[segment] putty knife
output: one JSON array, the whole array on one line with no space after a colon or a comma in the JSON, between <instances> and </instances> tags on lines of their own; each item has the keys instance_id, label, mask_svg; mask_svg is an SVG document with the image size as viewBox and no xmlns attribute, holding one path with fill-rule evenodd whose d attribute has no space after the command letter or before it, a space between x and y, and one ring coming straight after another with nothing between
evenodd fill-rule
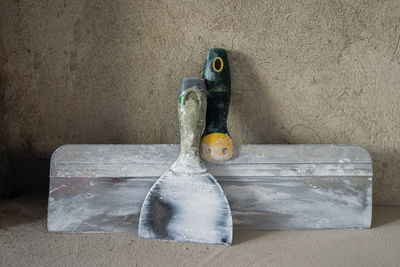
<instances>
[{"instance_id":1,"label":"putty knife","mask_svg":"<svg viewBox=\"0 0 400 267\"><path fill-rule=\"evenodd\" d=\"M230 207L224 194L219 184L200 161L199 154L200 137L205 127L205 117L207 104L204 79L186 78L182 82L178 104L178 112L181 141L181 147L179 156L170 169L163 174L151 188L144 201L139 218L138 236L143 238L158 239L174 241L229 245L232 241L232 219Z\"/></svg>"},{"instance_id":2,"label":"putty knife","mask_svg":"<svg viewBox=\"0 0 400 267\"><path fill-rule=\"evenodd\" d=\"M218 163L227 161L232 157L233 149L233 142L227 130L227 119L230 102L230 93L231 89L230 72L228 58L225 50L220 48L215 48L210 50L207 56L203 72L203 78L205 79L207 87L207 102L206 127L201 140L201 157L206 161Z\"/></svg>"}]
</instances>

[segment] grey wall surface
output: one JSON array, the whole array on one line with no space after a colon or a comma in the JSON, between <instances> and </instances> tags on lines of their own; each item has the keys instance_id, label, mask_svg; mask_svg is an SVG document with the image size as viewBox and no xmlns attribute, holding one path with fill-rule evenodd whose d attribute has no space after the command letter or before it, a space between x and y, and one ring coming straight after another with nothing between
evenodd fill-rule
<instances>
[{"instance_id":1,"label":"grey wall surface","mask_svg":"<svg viewBox=\"0 0 400 267\"><path fill-rule=\"evenodd\" d=\"M359 144L365 146L372 154L374 162L374 204L400 204L400 115L399 97L400 93L400 4L397 0L383 1L178 1L98 1L2 0L0 4L1 27L0 38L4 56L0 66L4 84L5 120L10 154L20 156L49 157L54 149L65 143L179 143L176 106L177 92L182 76L200 76L207 51L210 47L222 47L228 50L232 74L232 99L229 120L229 130L236 143L314 143Z\"/></svg>"},{"instance_id":2,"label":"grey wall surface","mask_svg":"<svg viewBox=\"0 0 400 267\"><path fill-rule=\"evenodd\" d=\"M4 97L5 81L4 77L0 71L0 199L7 195L10 189L8 182L9 177L8 172L8 161L7 144L6 125L4 120L5 110ZM4 50L2 46L1 37L0 35L0 69L5 62L5 55ZM2 21L0 19L0 30Z\"/></svg>"}]
</instances>

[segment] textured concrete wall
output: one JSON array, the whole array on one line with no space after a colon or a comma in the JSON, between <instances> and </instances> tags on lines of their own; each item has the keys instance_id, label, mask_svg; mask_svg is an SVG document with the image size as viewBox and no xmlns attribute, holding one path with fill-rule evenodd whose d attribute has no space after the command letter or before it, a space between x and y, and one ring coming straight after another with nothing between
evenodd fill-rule
<instances>
[{"instance_id":1,"label":"textured concrete wall","mask_svg":"<svg viewBox=\"0 0 400 267\"><path fill-rule=\"evenodd\" d=\"M7 138L6 125L4 120L5 110L4 98L5 80L3 75L1 71L1 67L4 65L6 60L3 46L1 40L2 36L0 36L0 199L4 197L10 192L10 187L8 183L9 175L8 169L9 164L8 163L7 142ZM2 21L0 19L0 30L2 25Z\"/></svg>"},{"instance_id":2,"label":"textured concrete wall","mask_svg":"<svg viewBox=\"0 0 400 267\"><path fill-rule=\"evenodd\" d=\"M183 76L200 76L206 53L210 47L222 47L228 50L232 74L232 100L228 126L236 143L317 143L360 144L372 151L375 172L374 199L376 204L400 204L400 105L400 4L397 0L385 1L200 1L108 1L2 0L0 4L1 26L1 40L5 58L1 66L1 74L5 81L5 117L9 139L9 148L12 154L48 157L55 148L66 143L179 143L176 104L178 86Z\"/></svg>"}]
</instances>

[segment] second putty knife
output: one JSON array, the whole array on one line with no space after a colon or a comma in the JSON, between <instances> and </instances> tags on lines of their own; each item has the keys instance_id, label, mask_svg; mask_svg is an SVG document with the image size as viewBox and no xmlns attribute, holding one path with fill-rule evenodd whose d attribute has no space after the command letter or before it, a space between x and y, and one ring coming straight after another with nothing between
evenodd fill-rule
<instances>
[{"instance_id":1,"label":"second putty knife","mask_svg":"<svg viewBox=\"0 0 400 267\"><path fill-rule=\"evenodd\" d=\"M199 149L200 137L205 125L205 115L207 103L205 92L205 83L203 79L185 78L182 83L178 103L178 111L181 140L181 149L178 158L168 171L163 174L151 188L145 199L140 213L138 233L139 237L146 238L176 241L228 245L232 243L232 219L230 207L220 186L213 176L207 172L199 157Z\"/></svg>"}]
</instances>

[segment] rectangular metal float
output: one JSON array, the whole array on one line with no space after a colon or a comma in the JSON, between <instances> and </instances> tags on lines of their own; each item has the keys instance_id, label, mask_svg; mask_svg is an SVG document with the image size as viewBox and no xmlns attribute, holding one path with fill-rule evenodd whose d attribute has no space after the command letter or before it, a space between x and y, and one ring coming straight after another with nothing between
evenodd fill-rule
<instances>
[{"instance_id":1,"label":"rectangular metal float","mask_svg":"<svg viewBox=\"0 0 400 267\"><path fill-rule=\"evenodd\" d=\"M232 161L221 164L206 164L209 172L219 181L229 201L233 216L235 230L272 230L305 229L360 228L370 228L372 212L372 162L368 151L359 146L335 145L237 145ZM169 168L178 155L180 145L65 145L56 150L51 158L50 177L50 187L48 209L48 231L54 232L136 232L139 213L145 196L156 179Z\"/></svg>"}]
</instances>

